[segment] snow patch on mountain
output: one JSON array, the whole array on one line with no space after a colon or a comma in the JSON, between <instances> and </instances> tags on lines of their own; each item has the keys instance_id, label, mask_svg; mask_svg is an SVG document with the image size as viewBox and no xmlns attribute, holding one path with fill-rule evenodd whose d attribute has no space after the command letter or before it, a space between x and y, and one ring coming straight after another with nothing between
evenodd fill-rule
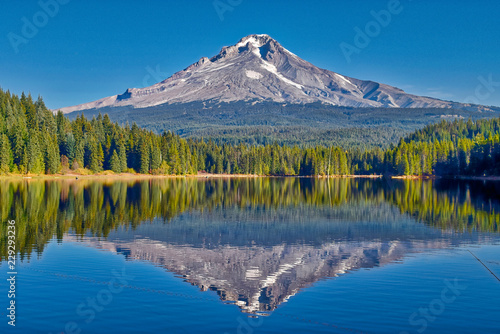
<instances>
[{"instance_id":1,"label":"snow patch on mountain","mask_svg":"<svg viewBox=\"0 0 500 334\"><path fill-rule=\"evenodd\" d=\"M354 84L349 80L345 77L341 75L336 73L335 76L341 80L343 82L350 85L350 86L354 86Z\"/></svg>"},{"instance_id":2,"label":"snow patch on mountain","mask_svg":"<svg viewBox=\"0 0 500 334\"><path fill-rule=\"evenodd\" d=\"M262 68L263 68L273 74L281 80L288 84L300 89L304 88L305 87L292 81L285 77L280 73L278 72L277 68L273 65L265 61L263 61L262 65L261 63Z\"/></svg>"},{"instance_id":3,"label":"snow patch on mountain","mask_svg":"<svg viewBox=\"0 0 500 334\"><path fill-rule=\"evenodd\" d=\"M251 70L246 70L245 72L247 77L253 79L260 79L264 76L262 74Z\"/></svg>"}]
</instances>

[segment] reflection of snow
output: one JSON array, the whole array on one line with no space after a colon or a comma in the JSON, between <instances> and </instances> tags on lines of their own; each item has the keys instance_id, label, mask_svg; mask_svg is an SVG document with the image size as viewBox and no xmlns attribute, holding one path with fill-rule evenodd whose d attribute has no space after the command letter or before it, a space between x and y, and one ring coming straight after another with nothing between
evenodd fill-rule
<instances>
[{"instance_id":1,"label":"reflection of snow","mask_svg":"<svg viewBox=\"0 0 500 334\"><path fill-rule=\"evenodd\" d=\"M258 267L254 267L247 270L245 276L246 279L252 279L259 278L261 275L261 273Z\"/></svg>"},{"instance_id":2,"label":"reflection of snow","mask_svg":"<svg viewBox=\"0 0 500 334\"><path fill-rule=\"evenodd\" d=\"M371 268L401 259L409 252L432 248L444 248L450 246L450 241L437 240L425 241L363 241L355 242L343 241L327 242L320 246L314 246L305 244L282 244L271 246L236 247L225 245L209 248L172 244L136 235L136 240L101 240L92 237L84 239L90 246L111 251L124 253L129 259L146 260L172 271L203 290L211 289L219 291L220 299L227 301L234 301L244 312L253 313L270 312L280 304L285 302L303 288L326 277L334 277L361 268ZM76 241L73 237L67 236L64 241Z\"/></svg>"}]
</instances>

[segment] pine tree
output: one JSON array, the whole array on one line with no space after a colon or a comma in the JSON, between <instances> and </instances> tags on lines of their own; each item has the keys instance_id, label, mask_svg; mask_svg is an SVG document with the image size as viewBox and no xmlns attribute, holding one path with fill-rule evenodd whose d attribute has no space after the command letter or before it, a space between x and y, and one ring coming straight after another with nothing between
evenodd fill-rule
<instances>
[{"instance_id":1,"label":"pine tree","mask_svg":"<svg viewBox=\"0 0 500 334\"><path fill-rule=\"evenodd\" d=\"M90 148L90 159L89 168L95 173L97 173L103 170L103 168L104 154L102 149L102 145L94 140L92 141Z\"/></svg>"},{"instance_id":2,"label":"pine tree","mask_svg":"<svg viewBox=\"0 0 500 334\"><path fill-rule=\"evenodd\" d=\"M76 156L76 142L73 134L71 133L61 134L65 137L64 141L61 142L61 146L63 147L63 152L60 152L64 154L68 157L70 163L72 163Z\"/></svg>"},{"instance_id":3,"label":"pine tree","mask_svg":"<svg viewBox=\"0 0 500 334\"><path fill-rule=\"evenodd\" d=\"M74 164L75 168L77 165L82 167L84 166L85 148L85 143L83 139L81 139L75 143L75 150L74 159L72 163L72 167ZM76 165L75 163L76 161Z\"/></svg>"},{"instance_id":4,"label":"pine tree","mask_svg":"<svg viewBox=\"0 0 500 334\"><path fill-rule=\"evenodd\" d=\"M155 142L152 146L151 151L150 162L152 171L153 170L155 170L159 168L161 164L162 160L160 147Z\"/></svg>"},{"instance_id":5,"label":"pine tree","mask_svg":"<svg viewBox=\"0 0 500 334\"><path fill-rule=\"evenodd\" d=\"M44 158L39 144L40 140L38 132L34 129L30 134L26 151L26 164L27 172L30 173L38 174L42 173L45 169Z\"/></svg>"},{"instance_id":6,"label":"pine tree","mask_svg":"<svg viewBox=\"0 0 500 334\"><path fill-rule=\"evenodd\" d=\"M53 174L58 172L60 160L59 148L57 144L57 139L47 133L44 135L45 151L44 159L45 165L45 172L48 174Z\"/></svg>"},{"instance_id":7,"label":"pine tree","mask_svg":"<svg viewBox=\"0 0 500 334\"><path fill-rule=\"evenodd\" d=\"M127 170L127 158L125 146L126 145L122 144L119 147L119 156L120 168L120 172L126 172Z\"/></svg>"},{"instance_id":8,"label":"pine tree","mask_svg":"<svg viewBox=\"0 0 500 334\"><path fill-rule=\"evenodd\" d=\"M5 114L6 122L6 129L8 133L12 128L16 122L16 120L13 109L11 105L10 101L7 101Z\"/></svg>"},{"instance_id":9,"label":"pine tree","mask_svg":"<svg viewBox=\"0 0 500 334\"><path fill-rule=\"evenodd\" d=\"M21 101L23 105L25 110L26 120L27 127L30 129L38 129L38 122L37 111L35 106L33 103L31 95L27 97L26 97L23 92L21 99Z\"/></svg>"},{"instance_id":10,"label":"pine tree","mask_svg":"<svg viewBox=\"0 0 500 334\"><path fill-rule=\"evenodd\" d=\"M150 167L150 148L148 144L145 139L142 139L140 145L140 173L145 174L149 173Z\"/></svg>"},{"instance_id":11,"label":"pine tree","mask_svg":"<svg viewBox=\"0 0 500 334\"><path fill-rule=\"evenodd\" d=\"M220 174L222 174L223 170L223 164L224 158L223 160L223 155L222 153L218 153L216 157L215 168L215 173Z\"/></svg>"},{"instance_id":12,"label":"pine tree","mask_svg":"<svg viewBox=\"0 0 500 334\"><path fill-rule=\"evenodd\" d=\"M102 145L100 142L97 147L97 161L98 163L99 171L102 171L103 169L104 158L104 154L103 150Z\"/></svg>"},{"instance_id":13,"label":"pine tree","mask_svg":"<svg viewBox=\"0 0 500 334\"><path fill-rule=\"evenodd\" d=\"M110 161L110 167L113 172L118 173L122 172L122 167L120 159L118 154L116 150L113 150L113 152Z\"/></svg>"},{"instance_id":14,"label":"pine tree","mask_svg":"<svg viewBox=\"0 0 500 334\"><path fill-rule=\"evenodd\" d=\"M8 139L7 135L3 134L0 137L0 173L9 173L13 164L13 158L9 140Z\"/></svg>"},{"instance_id":15,"label":"pine tree","mask_svg":"<svg viewBox=\"0 0 500 334\"><path fill-rule=\"evenodd\" d=\"M348 161L346 153L342 150L340 150L340 156L339 154L340 160L340 174L343 175L347 175L350 173L348 165Z\"/></svg>"},{"instance_id":16,"label":"pine tree","mask_svg":"<svg viewBox=\"0 0 500 334\"><path fill-rule=\"evenodd\" d=\"M179 154L178 152L176 143L172 140L170 144L169 150L168 153L168 165L170 166L172 174L173 173L177 173L180 168Z\"/></svg>"},{"instance_id":17,"label":"pine tree","mask_svg":"<svg viewBox=\"0 0 500 334\"><path fill-rule=\"evenodd\" d=\"M14 163L19 166L23 164L23 161L26 161L27 158L24 156L27 143L26 143L24 135L25 131L24 127L22 126L21 122L15 122L11 130L10 139L12 144Z\"/></svg>"},{"instance_id":18,"label":"pine tree","mask_svg":"<svg viewBox=\"0 0 500 334\"><path fill-rule=\"evenodd\" d=\"M405 154L402 159L402 165L403 175L411 175L411 169L407 154Z\"/></svg>"}]
</instances>

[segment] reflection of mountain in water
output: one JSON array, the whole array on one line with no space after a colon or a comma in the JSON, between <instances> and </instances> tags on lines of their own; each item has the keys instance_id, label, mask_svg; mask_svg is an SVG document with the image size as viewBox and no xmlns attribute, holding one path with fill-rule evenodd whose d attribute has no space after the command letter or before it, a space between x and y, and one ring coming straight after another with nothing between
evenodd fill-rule
<instances>
[{"instance_id":1,"label":"reflection of mountain in water","mask_svg":"<svg viewBox=\"0 0 500 334\"><path fill-rule=\"evenodd\" d=\"M143 224L133 231L122 228L110 234L105 240L89 237L84 240L94 247L125 254L127 258L149 261L170 270L201 289L217 291L223 301L234 302L245 312L251 313L270 312L300 290L324 278L333 277L361 268L371 268L403 259L407 254L427 249L441 249L456 246L466 242L475 243L481 236L449 233L427 227L402 214L398 214L390 205L361 205L353 207L348 205L308 212L298 215L295 209L275 209L271 214L266 210L237 208L207 212L195 212L178 217L168 224L158 221Z\"/></svg>"},{"instance_id":2,"label":"reflection of mountain in water","mask_svg":"<svg viewBox=\"0 0 500 334\"><path fill-rule=\"evenodd\" d=\"M406 254L428 248L443 248L482 241L486 238L498 238L500 215L500 183L445 181L396 181L348 179L276 178L204 179L174 178L168 179L111 181L103 180L0 181L0 213L3 221L16 220L16 249L21 260L34 252L41 255L46 244L55 236L59 239L68 238L68 232L80 237L86 235L88 242L95 246L123 253L130 258L147 260L171 270L201 288L217 290L223 300L234 301L247 312L270 311L299 290L321 279L359 268L369 268L404 258ZM7 258L7 224L0 224L0 262Z\"/></svg>"}]
</instances>

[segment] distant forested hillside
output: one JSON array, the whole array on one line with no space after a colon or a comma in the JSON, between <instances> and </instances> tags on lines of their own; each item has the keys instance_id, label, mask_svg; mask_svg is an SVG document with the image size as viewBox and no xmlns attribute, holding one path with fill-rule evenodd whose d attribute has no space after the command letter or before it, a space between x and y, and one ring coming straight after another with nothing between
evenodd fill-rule
<instances>
[{"instance_id":1,"label":"distant forested hillside","mask_svg":"<svg viewBox=\"0 0 500 334\"><path fill-rule=\"evenodd\" d=\"M41 97L34 101L30 95L17 96L0 90L0 173L43 174L65 173L74 170L82 172L88 170L95 173L103 171L185 175L205 171L215 173L273 175L337 175L360 174L419 175L500 175L500 119L466 120L445 121L424 127L399 140L399 144L384 149L376 146L366 149L354 148L347 145L281 145L277 142L263 145L225 142L222 137L217 140L186 139L169 131L158 134L151 130L143 129L136 124L122 126L112 122L109 116L99 114L90 120L81 115L71 120L59 112L55 115L47 109ZM350 135L363 138L363 131L358 129ZM254 135L266 136L265 132Z\"/></svg>"},{"instance_id":2,"label":"distant forested hillside","mask_svg":"<svg viewBox=\"0 0 500 334\"><path fill-rule=\"evenodd\" d=\"M163 105L140 109L130 107L106 108L85 111L84 115L89 118L103 114L108 114L111 120L122 125L136 123L141 127L159 134L166 130L179 135L183 138L211 138L218 143L261 145L277 143L281 145L300 146L332 145L353 148L387 147L392 143L397 143L401 137L432 123L438 122L443 119L452 120L458 117L476 119L499 116L500 112L483 112L436 108L360 108L338 107L321 103L299 104L285 104L273 102L263 102L248 102L218 103L203 102ZM75 119L82 112L68 114L69 119Z\"/></svg>"},{"instance_id":3,"label":"distant forested hillside","mask_svg":"<svg viewBox=\"0 0 500 334\"><path fill-rule=\"evenodd\" d=\"M394 175L414 175L467 176L485 176L500 175L500 118L473 121L467 120L443 121L437 124L429 125L401 139L397 146L392 145L387 150L373 149L362 152L358 150L354 150L353 159L354 169L359 173L380 173Z\"/></svg>"}]
</instances>

